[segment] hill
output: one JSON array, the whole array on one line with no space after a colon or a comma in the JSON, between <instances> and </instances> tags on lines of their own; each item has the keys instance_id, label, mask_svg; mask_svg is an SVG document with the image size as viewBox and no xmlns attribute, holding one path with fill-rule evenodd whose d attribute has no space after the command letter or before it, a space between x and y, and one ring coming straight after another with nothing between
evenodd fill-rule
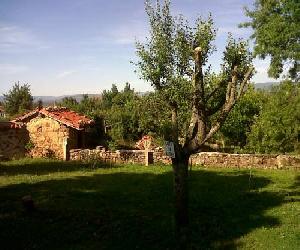
<instances>
[{"instance_id":1,"label":"hill","mask_svg":"<svg viewBox=\"0 0 300 250\"><path fill-rule=\"evenodd\" d=\"M35 102L36 101L40 99L43 103L45 105L55 105L55 103L60 102L63 98L67 97L71 97L76 99L79 103L82 99L84 94L74 94L76 95L72 95L52 96L33 96ZM254 84L255 88L258 89L262 89L267 90L271 88L273 86L279 85L281 83L279 82L266 82L262 83L258 83ZM101 94L86 94L90 97L98 98L101 97ZM140 96L146 95L150 92L138 92L136 93ZM4 97L2 96L0 96L0 101L1 103L4 99Z\"/></svg>"},{"instance_id":2,"label":"hill","mask_svg":"<svg viewBox=\"0 0 300 250\"><path fill-rule=\"evenodd\" d=\"M270 89L274 86L276 86L280 84L280 82L266 82L262 83L258 83L254 84L255 88L258 89L262 89L266 90Z\"/></svg>"},{"instance_id":3,"label":"hill","mask_svg":"<svg viewBox=\"0 0 300 250\"><path fill-rule=\"evenodd\" d=\"M77 95L72 95L54 96L33 96L34 100L35 101L42 100L43 104L46 105L53 105L58 102L60 102L63 98L67 97L71 97L76 99L79 103L83 98L83 94L75 94ZM94 98L98 98L102 96L99 94L87 94L88 96ZM1 102L5 99L4 98L3 96L0 96L0 100Z\"/></svg>"}]
</instances>

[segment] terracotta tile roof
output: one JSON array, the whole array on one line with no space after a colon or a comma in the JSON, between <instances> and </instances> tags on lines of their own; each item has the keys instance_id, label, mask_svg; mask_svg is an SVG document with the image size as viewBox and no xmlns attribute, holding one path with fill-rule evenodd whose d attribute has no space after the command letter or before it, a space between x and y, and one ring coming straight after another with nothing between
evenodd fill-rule
<instances>
[{"instance_id":1,"label":"terracotta tile roof","mask_svg":"<svg viewBox=\"0 0 300 250\"><path fill-rule=\"evenodd\" d=\"M12 120L12 122L21 122L25 123L29 121L33 118L37 116L39 111L40 110L36 109L35 110L28 112Z\"/></svg>"},{"instance_id":2,"label":"terracotta tile roof","mask_svg":"<svg viewBox=\"0 0 300 250\"><path fill-rule=\"evenodd\" d=\"M88 125L92 124L95 122L93 120L85 116L75 112L65 107L46 107L48 108L37 109L28 113L25 114L13 120L13 122L27 122L38 115L41 114L45 116L53 119L67 126L80 130L87 126Z\"/></svg>"}]
</instances>

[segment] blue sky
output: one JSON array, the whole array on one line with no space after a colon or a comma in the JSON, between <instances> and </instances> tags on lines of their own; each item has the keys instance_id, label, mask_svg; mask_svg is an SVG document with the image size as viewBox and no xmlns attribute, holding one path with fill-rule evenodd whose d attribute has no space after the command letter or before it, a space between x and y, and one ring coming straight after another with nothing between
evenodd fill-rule
<instances>
[{"instance_id":1,"label":"blue sky","mask_svg":"<svg viewBox=\"0 0 300 250\"><path fill-rule=\"evenodd\" d=\"M150 85L139 78L130 62L135 60L135 49L134 44L135 38L144 42L148 28L143 0L75 0L0 0L0 95L7 92L15 82L30 83L33 95L57 95L91 93L99 93L103 90L109 88L114 83L121 88L127 80L138 91L144 91L151 90ZM216 42L218 50L211 59L210 63L217 70L228 32L232 32L234 36L248 38L251 32L250 30L236 28L239 23L247 20L243 13L243 6L249 6L253 5L253 0L172 0L172 13L177 14L182 14L192 22L198 15L207 16L210 11L219 30ZM253 78L254 82L264 82L274 80L268 78L266 73L268 61L254 60L258 74Z\"/></svg>"}]
</instances>

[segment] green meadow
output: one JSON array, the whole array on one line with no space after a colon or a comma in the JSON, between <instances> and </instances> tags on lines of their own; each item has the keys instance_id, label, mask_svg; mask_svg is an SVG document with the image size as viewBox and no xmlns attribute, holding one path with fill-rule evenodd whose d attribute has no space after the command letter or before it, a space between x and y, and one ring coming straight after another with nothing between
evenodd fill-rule
<instances>
[{"instance_id":1,"label":"green meadow","mask_svg":"<svg viewBox=\"0 0 300 250\"><path fill-rule=\"evenodd\" d=\"M167 249L177 248L174 241L173 198L173 178L170 166L144 166L130 165L110 166L98 164L25 159L0 163L0 235L1 249ZM294 170L223 169L215 168L194 167L190 173L190 233L192 249L300 249L300 174ZM21 198L30 194L35 205L35 211L25 211Z\"/></svg>"}]
</instances>

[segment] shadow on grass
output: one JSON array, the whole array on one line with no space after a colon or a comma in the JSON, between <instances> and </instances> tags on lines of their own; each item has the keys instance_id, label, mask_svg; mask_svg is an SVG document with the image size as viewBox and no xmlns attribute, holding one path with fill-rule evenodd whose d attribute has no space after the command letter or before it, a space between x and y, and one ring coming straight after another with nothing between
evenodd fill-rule
<instances>
[{"instance_id":1,"label":"shadow on grass","mask_svg":"<svg viewBox=\"0 0 300 250\"><path fill-rule=\"evenodd\" d=\"M85 170L92 170L96 168L111 168L122 167L122 165L115 165L109 162L92 161L90 162L66 161L57 160L49 159L36 159L24 158L26 159L16 161L0 162L0 176L2 175L10 176L26 174L33 175L43 175L58 172L67 172Z\"/></svg>"},{"instance_id":2,"label":"shadow on grass","mask_svg":"<svg viewBox=\"0 0 300 250\"><path fill-rule=\"evenodd\" d=\"M172 186L173 180L172 173L166 172L162 174L119 172L112 174L97 174L90 176L80 176L70 179L45 181L33 184L25 184L11 185L0 189L0 240L2 249L174 249L174 232ZM270 183L270 179L259 177L253 177L250 183L248 174L236 172L232 173L213 172L201 170L192 172L190 186L191 236L193 249L234 249L238 247L237 239L255 229L261 227L271 227L280 223L276 218L265 216L264 212L271 207L278 206L283 202L283 197L274 192L263 192L259 190ZM24 212L21 205L21 197L28 194L32 195L38 209L30 215Z\"/></svg>"},{"instance_id":3,"label":"shadow on grass","mask_svg":"<svg viewBox=\"0 0 300 250\"><path fill-rule=\"evenodd\" d=\"M293 185L291 185L288 189L284 191L285 197L285 203L296 202L300 202L300 175L297 175L295 178Z\"/></svg>"}]
</instances>

